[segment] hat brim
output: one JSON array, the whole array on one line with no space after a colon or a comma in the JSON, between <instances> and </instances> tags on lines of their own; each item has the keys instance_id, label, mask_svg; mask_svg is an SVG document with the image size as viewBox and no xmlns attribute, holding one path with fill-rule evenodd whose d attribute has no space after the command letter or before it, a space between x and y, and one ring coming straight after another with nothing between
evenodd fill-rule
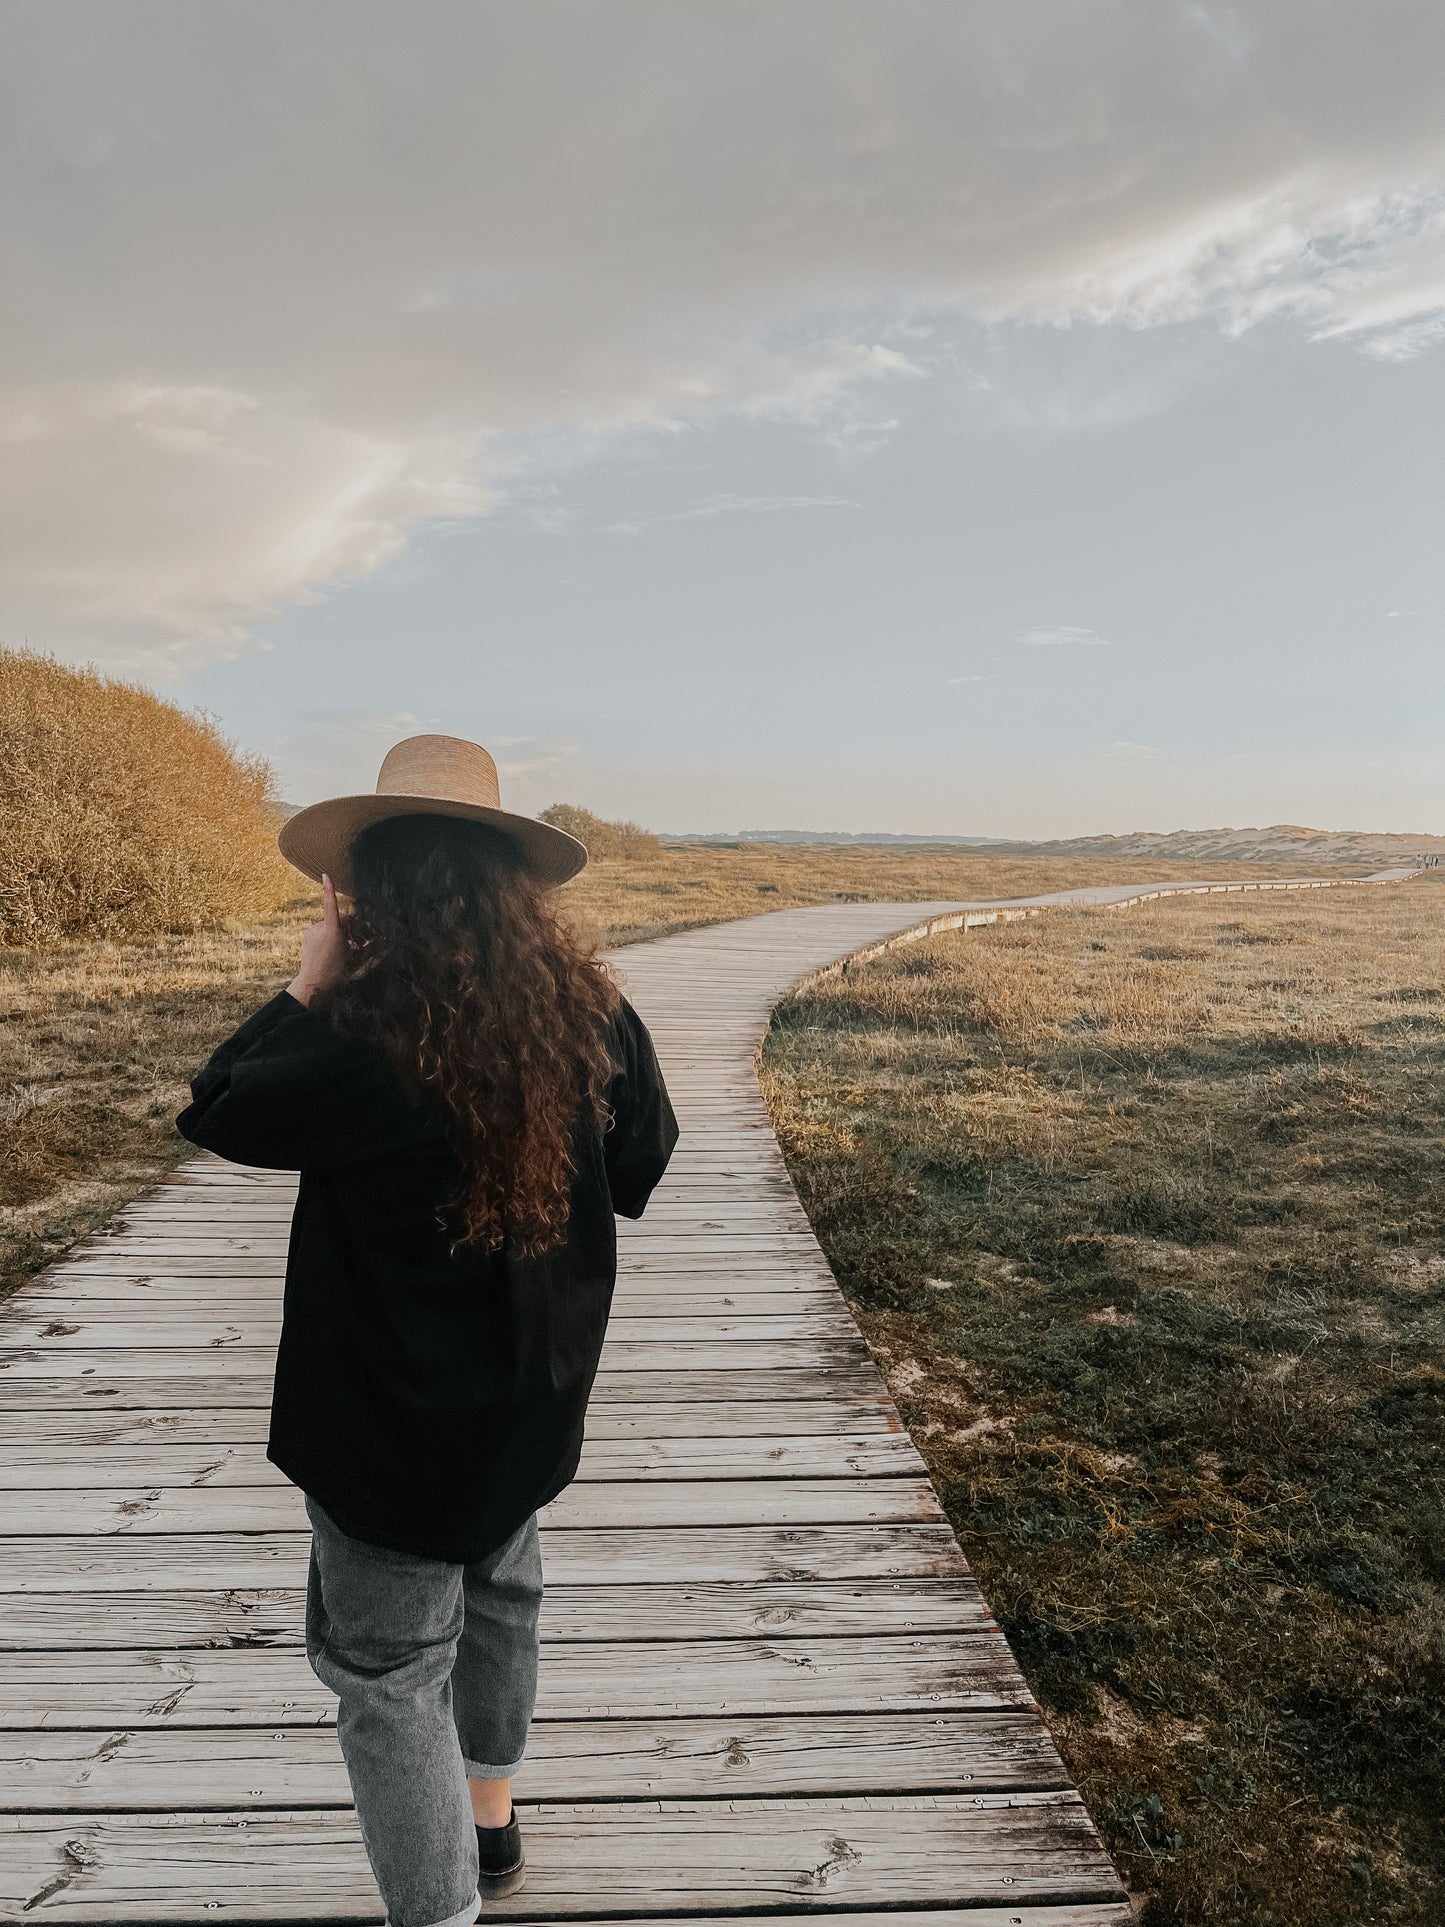
<instances>
[{"instance_id":1,"label":"hat brim","mask_svg":"<svg viewBox=\"0 0 1445 1927\"><path fill-rule=\"evenodd\" d=\"M328 874L340 893L352 895L351 847L358 832L380 821L415 814L433 814L483 823L507 834L518 845L526 869L546 888L555 888L582 870L588 861L587 847L571 835L538 820L497 809L430 797L373 793L327 800L300 810L281 826L277 845L286 861L316 882Z\"/></svg>"}]
</instances>

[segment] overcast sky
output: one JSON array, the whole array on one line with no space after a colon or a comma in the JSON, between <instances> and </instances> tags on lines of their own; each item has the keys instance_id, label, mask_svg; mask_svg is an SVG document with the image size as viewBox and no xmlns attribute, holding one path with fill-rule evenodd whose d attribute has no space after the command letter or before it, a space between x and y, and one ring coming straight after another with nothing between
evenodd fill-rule
<instances>
[{"instance_id":1,"label":"overcast sky","mask_svg":"<svg viewBox=\"0 0 1445 1927\"><path fill-rule=\"evenodd\" d=\"M783 826L1036 835L1250 823L1445 830L1441 511L1445 501L1445 13L1436 0L1204 0L388 0L5 0L1 13L0 637L140 677L272 755L292 801L370 785L388 743L422 728L477 736L497 748L508 802L529 810L563 797L669 829Z\"/></svg>"}]
</instances>

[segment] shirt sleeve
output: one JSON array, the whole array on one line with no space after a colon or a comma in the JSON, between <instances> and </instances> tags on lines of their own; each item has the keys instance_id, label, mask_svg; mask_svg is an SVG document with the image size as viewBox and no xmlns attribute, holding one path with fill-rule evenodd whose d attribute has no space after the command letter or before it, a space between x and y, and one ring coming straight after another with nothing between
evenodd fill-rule
<instances>
[{"instance_id":1,"label":"shirt sleeve","mask_svg":"<svg viewBox=\"0 0 1445 1927\"><path fill-rule=\"evenodd\" d=\"M277 1169L335 1168L385 1155L405 1133L400 1127L408 1108L383 1057L343 1035L284 991L254 1014L216 1052L192 1082L192 1104L177 1117L177 1128L186 1139L230 1161Z\"/></svg>"},{"instance_id":2,"label":"shirt sleeve","mask_svg":"<svg viewBox=\"0 0 1445 1927\"><path fill-rule=\"evenodd\" d=\"M625 1002L614 1027L619 1063L607 1093L612 1122L603 1139L604 1156L614 1211L629 1218L641 1217L651 1193L665 1171L680 1133L649 1033L631 1005Z\"/></svg>"}]
</instances>

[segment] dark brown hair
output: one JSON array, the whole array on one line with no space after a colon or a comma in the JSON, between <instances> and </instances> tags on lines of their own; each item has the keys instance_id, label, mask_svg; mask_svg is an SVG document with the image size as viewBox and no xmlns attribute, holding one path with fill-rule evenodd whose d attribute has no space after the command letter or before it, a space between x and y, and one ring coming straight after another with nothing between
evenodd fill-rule
<instances>
[{"instance_id":1,"label":"dark brown hair","mask_svg":"<svg viewBox=\"0 0 1445 1927\"><path fill-rule=\"evenodd\" d=\"M352 850L354 909L347 928L353 961L323 1006L337 1027L379 1045L411 1092L441 1102L463 1178L447 1208L455 1246L496 1246L505 1239L520 1255L535 1255L560 1241L567 1224L574 1130L587 1104L602 1118L611 1069L606 1030L621 1001L603 965L582 950L556 917L547 893L528 875L515 842L485 824L427 814L388 819L359 833Z\"/></svg>"}]
</instances>

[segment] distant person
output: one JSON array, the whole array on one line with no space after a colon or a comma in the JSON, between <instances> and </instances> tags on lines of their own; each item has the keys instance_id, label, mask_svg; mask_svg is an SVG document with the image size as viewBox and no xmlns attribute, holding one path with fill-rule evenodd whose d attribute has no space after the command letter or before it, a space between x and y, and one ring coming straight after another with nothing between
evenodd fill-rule
<instances>
[{"instance_id":1,"label":"distant person","mask_svg":"<svg viewBox=\"0 0 1445 1927\"><path fill-rule=\"evenodd\" d=\"M267 1456L304 1492L313 1530L306 1641L313 1670L339 1697L338 1731L364 1840L392 1927L470 1927L483 1900L521 1886L525 1860L510 1791L534 1709L542 1580L536 1513L573 1479L616 1275L616 1213L638 1217L666 1167L678 1132L647 1030L607 976L555 919L547 893L586 863L586 848L559 829L500 810L495 767L485 749L447 737L417 736L386 756L375 795L333 799L292 816L279 835L285 857L324 887L324 918L305 933L296 978L243 1025L196 1078L179 1129L195 1144L238 1162L300 1172ZM338 915L338 887L354 902L349 919Z\"/></svg>"}]
</instances>

